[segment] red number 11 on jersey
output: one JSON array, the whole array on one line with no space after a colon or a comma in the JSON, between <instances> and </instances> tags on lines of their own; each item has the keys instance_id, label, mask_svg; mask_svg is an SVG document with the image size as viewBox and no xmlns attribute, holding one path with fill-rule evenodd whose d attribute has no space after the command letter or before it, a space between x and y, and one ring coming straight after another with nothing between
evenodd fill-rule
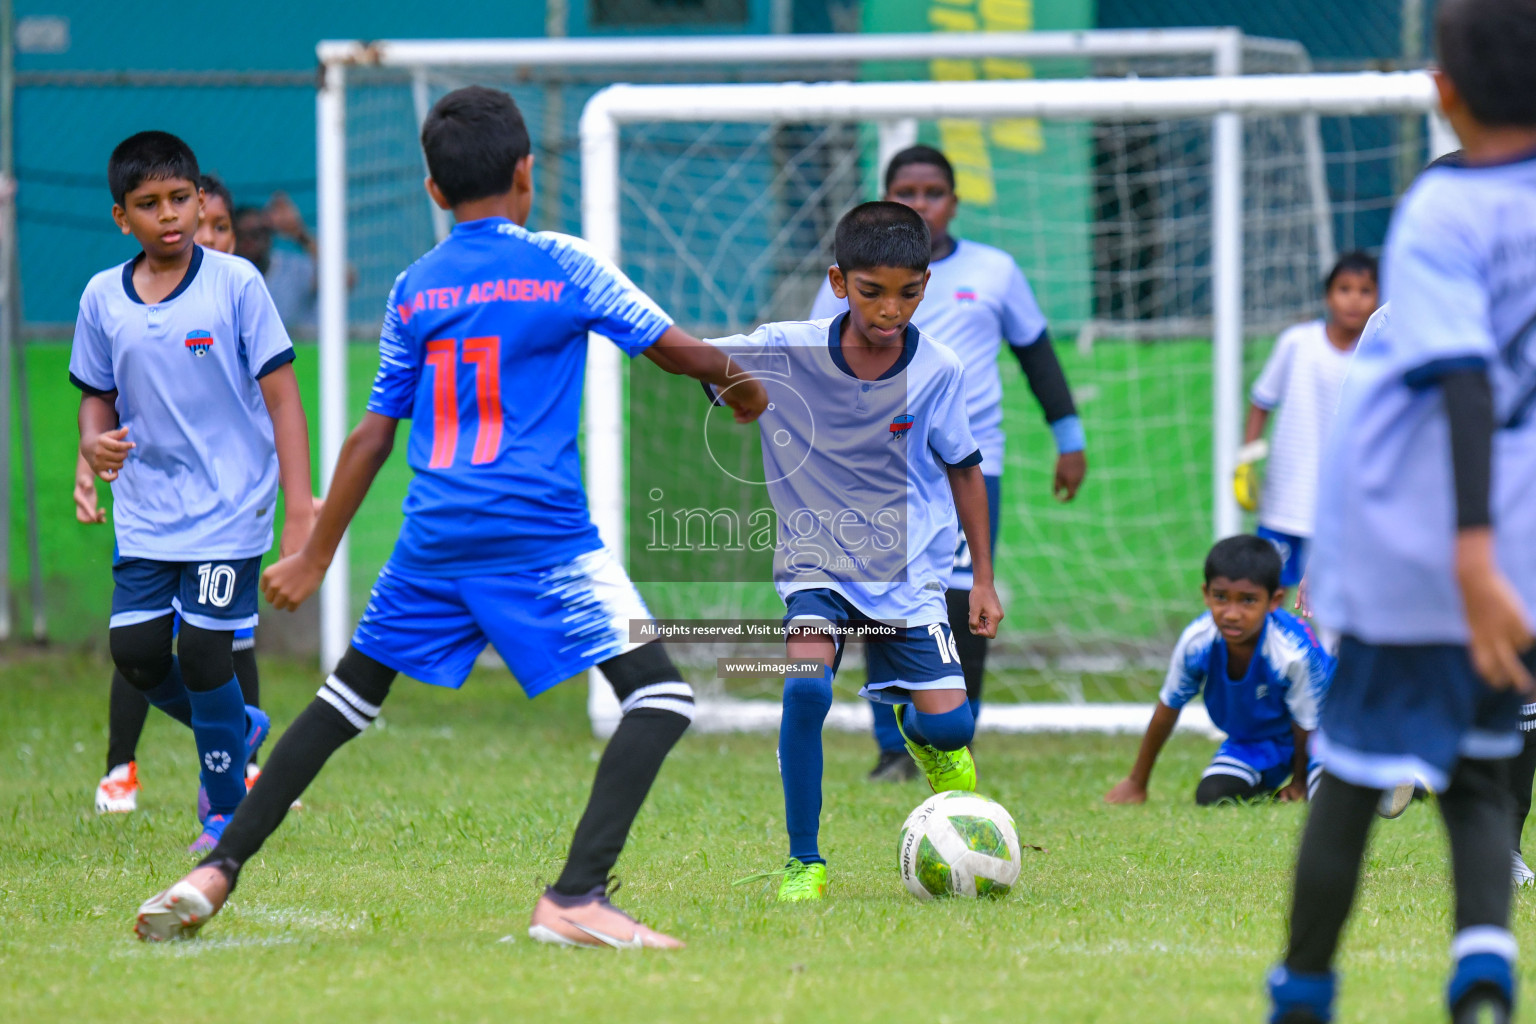
<instances>
[{"instance_id":1,"label":"red number 11 on jersey","mask_svg":"<svg viewBox=\"0 0 1536 1024\"><path fill-rule=\"evenodd\" d=\"M492 462L498 453L503 427L499 377L500 359L500 338L496 336L466 338L462 344L462 361L475 368L477 411L476 437L471 462L473 466ZM433 370L433 412L434 434L429 468L437 469L450 467L455 459L460 429L457 386L458 344L457 339L438 339L426 342L426 365Z\"/></svg>"}]
</instances>

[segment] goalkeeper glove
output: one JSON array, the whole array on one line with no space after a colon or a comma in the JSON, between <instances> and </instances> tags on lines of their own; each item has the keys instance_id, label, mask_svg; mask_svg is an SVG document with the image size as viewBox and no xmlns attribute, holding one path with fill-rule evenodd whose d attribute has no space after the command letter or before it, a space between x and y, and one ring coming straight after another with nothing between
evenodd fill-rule
<instances>
[{"instance_id":1,"label":"goalkeeper glove","mask_svg":"<svg viewBox=\"0 0 1536 1024\"><path fill-rule=\"evenodd\" d=\"M1244 510L1252 512L1257 510L1260 496L1260 484L1254 463L1267 456L1268 450L1267 442L1261 439L1245 445L1239 450L1238 461L1233 480L1233 490L1237 501Z\"/></svg>"}]
</instances>

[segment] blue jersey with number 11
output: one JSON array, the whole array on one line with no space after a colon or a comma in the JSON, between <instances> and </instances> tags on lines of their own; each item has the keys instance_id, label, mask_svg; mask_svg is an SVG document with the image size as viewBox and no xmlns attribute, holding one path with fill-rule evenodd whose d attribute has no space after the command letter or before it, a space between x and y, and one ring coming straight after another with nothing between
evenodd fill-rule
<instances>
[{"instance_id":1,"label":"blue jersey with number 11","mask_svg":"<svg viewBox=\"0 0 1536 1024\"><path fill-rule=\"evenodd\" d=\"M673 322L615 267L571 236L530 232L504 218L489 218L456 225L450 237L402 272L392 290L381 333L379 369L368 405L369 412L397 419L411 418L407 460L415 473L404 504L405 520L390 563L405 573L449 577L490 575L563 563L600 545L582 486L577 440L588 331L601 332L632 357L652 344Z\"/></svg>"}]
</instances>

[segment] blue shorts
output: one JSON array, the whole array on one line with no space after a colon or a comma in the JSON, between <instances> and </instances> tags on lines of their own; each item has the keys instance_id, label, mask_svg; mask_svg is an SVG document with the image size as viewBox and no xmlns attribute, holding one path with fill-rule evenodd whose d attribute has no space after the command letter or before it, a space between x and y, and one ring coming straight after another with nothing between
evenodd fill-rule
<instances>
[{"instance_id":1,"label":"blue shorts","mask_svg":"<svg viewBox=\"0 0 1536 1024\"><path fill-rule=\"evenodd\" d=\"M909 703L911 691L935 689L966 689L958 654L948 623L939 622L929 625L900 628L895 639L871 639L866 644L867 680L859 695L879 703ZM827 589L793 591L787 597L784 624L811 627L816 622L826 622L843 628L879 624L859 610L840 593ZM837 671L845 645L846 636L834 634L835 654L833 672Z\"/></svg>"},{"instance_id":2,"label":"blue shorts","mask_svg":"<svg viewBox=\"0 0 1536 1024\"><path fill-rule=\"evenodd\" d=\"M1356 785L1385 789L1410 780L1421 780L1433 790L1444 790L1460 758L1501 759L1517 755L1524 745L1519 731L1521 696L1515 692L1491 690L1477 675L1463 645L1373 645L1345 635L1313 749L1329 773ZM1525 657L1526 665L1536 667L1535 651Z\"/></svg>"},{"instance_id":3,"label":"blue shorts","mask_svg":"<svg viewBox=\"0 0 1536 1024\"><path fill-rule=\"evenodd\" d=\"M1293 774L1295 748L1293 736L1265 740L1237 740L1230 737L1221 744L1212 760L1202 774L1202 778L1220 775L1233 776L1244 780L1258 792L1270 792L1281 788ZM1314 761L1309 772L1309 788L1320 767Z\"/></svg>"},{"instance_id":4,"label":"blue shorts","mask_svg":"<svg viewBox=\"0 0 1536 1024\"><path fill-rule=\"evenodd\" d=\"M116 558L113 567L114 587L110 625L117 628L151 620L175 613L182 621L208 630L237 631L255 628L258 618L258 587L262 559L258 556L245 559L198 562L170 562L139 558Z\"/></svg>"},{"instance_id":5,"label":"blue shorts","mask_svg":"<svg viewBox=\"0 0 1536 1024\"><path fill-rule=\"evenodd\" d=\"M963 530L958 530L958 540L953 571L949 585L952 590L970 590L974 583L971 554ZM983 476L989 509L990 542L995 557L1000 522L1001 476Z\"/></svg>"},{"instance_id":6,"label":"blue shorts","mask_svg":"<svg viewBox=\"0 0 1536 1024\"><path fill-rule=\"evenodd\" d=\"M388 565L381 571L351 642L359 651L393 669L425 683L454 688L460 687L489 642L531 698L603 661L641 646L630 641L630 621L650 619L645 603L608 549L599 547L557 567L485 576L446 578L403 574Z\"/></svg>"},{"instance_id":7,"label":"blue shorts","mask_svg":"<svg viewBox=\"0 0 1536 1024\"><path fill-rule=\"evenodd\" d=\"M1271 542L1280 554L1282 561L1281 586L1288 588L1298 586L1304 576L1310 552L1310 538L1280 532L1261 525L1255 531L1256 535Z\"/></svg>"}]
</instances>

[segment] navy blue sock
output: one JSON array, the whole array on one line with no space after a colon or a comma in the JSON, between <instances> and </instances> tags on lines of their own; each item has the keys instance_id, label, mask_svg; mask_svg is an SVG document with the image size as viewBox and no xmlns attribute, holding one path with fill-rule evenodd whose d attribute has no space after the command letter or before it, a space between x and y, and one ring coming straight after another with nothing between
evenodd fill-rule
<instances>
[{"instance_id":1,"label":"navy blue sock","mask_svg":"<svg viewBox=\"0 0 1536 1024\"><path fill-rule=\"evenodd\" d=\"M822 797L823 754L821 731L832 702L831 670L827 669L821 677L789 677L785 682L778 755L786 809L786 824L790 842L790 856L803 862L822 862L818 847L819 819Z\"/></svg>"},{"instance_id":2,"label":"navy blue sock","mask_svg":"<svg viewBox=\"0 0 1536 1024\"><path fill-rule=\"evenodd\" d=\"M951 711L935 714L926 714L918 711L914 705L906 711L904 723L908 737L914 742L946 751L958 750L966 746L974 736L975 721L968 702L963 702Z\"/></svg>"},{"instance_id":3,"label":"navy blue sock","mask_svg":"<svg viewBox=\"0 0 1536 1024\"><path fill-rule=\"evenodd\" d=\"M192 727L193 717L189 695L182 678L179 659L172 657L171 669L164 680L156 687L148 691L144 691L144 696L148 702L188 727Z\"/></svg>"},{"instance_id":4,"label":"navy blue sock","mask_svg":"<svg viewBox=\"0 0 1536 1024\"><path fill-rule=\"evenodd\" d=\"M1299 974L1291 972L1283 963L1271 971L1267 979L1267 986L1271 1002L1270 1023L1274 1024L1292 1011L1308 1011L1320 1021L1327 1022L1333 1020L1333 1006L1337 980L1332 972L1316 974Z\"/></svg>"},{"instance_id":5,"label":"navy blue sock","mask_svg":"<svg viewBox=\"0 0 1536 1024\"><path fill-rule=\"evenodd\" d=\"M982 702L978 696L977 698L968 699L968 703L971 713L973 719L979 721L979 713Z\"/></svg>"},{"instance_id":6,"label":"navy blue sock","mask_svg":"<svg viewBox=\"0 0 1536 1024\"><path fill-rule=\"evenodd\" d=\"M201 781L207 792L212 816L233 814L245 794L244 773L246 758L245 739L247 724L244 699L237 679L233 677L225 684L206 692L186 691L191 707L191 723L199 756Z\"/></svg>"},{"instance_id":7,"label":"navy blue sock","mask_svg":"<svg viewBox=\"0 0 1536 1024\"><path fill-rule=\"evenodd\" d=\"M1515 992L1513 962L1517 942L1508 930L1492 926L1475 926L1460 931L1451 945L1455 965L1447 991L1448 1004L1454 1012L1458 1003L1475 988L1485 986L1497 990L1508 1004L1513 1005Z\"/></svg>"},{"instance_id":8,"label":"navy blue sock","mask_svg":"<svg viewBox=\"0 0 1536 1024\"><path fill-rule=\"evenodd\" d=\"M896 751L905 752L905 745L900 730L897 725L893 705L875 701L872 705L873 715L873 732L879 748L883 752Z\"/></svg>"}]
</instances>

